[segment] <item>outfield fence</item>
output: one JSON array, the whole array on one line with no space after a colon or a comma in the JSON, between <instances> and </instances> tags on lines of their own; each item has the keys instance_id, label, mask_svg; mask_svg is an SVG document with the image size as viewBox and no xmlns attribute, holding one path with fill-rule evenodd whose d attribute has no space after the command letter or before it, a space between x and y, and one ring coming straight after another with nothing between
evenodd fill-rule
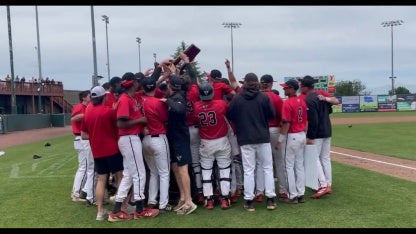
<instances>
[{"instance_id":1,"label":"outfield fence","mask_svg":"<svg viewBox=\"0 0 416 234\"><path fill-rule=\"evenodd\" d=\"M0 115L0 134L4 134L9 132L18 131L51 127L63 127L70 124L70 113L63 113L59 114L20 114L4 115Z\"/></svg>"}]
</instances>

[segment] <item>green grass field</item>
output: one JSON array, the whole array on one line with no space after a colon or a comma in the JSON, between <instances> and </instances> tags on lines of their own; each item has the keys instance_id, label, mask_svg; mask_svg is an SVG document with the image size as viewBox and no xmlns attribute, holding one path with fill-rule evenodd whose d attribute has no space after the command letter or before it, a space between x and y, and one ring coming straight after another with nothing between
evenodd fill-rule
<instances>
[{"instance_id":1,"label":"green grass field","mask_svg":"<svg viewBox=\"0 0 416 234\"><path fill-rule=\"evenodd\" d=\"M222 210L217 206L212 210L207 210L199 206L195 212L187 216L180 216L175 213L162 214L153 219L133 220L117 223L110 223L106 221L95 221L96 207L86 207L84 203L73 203L69 197L77 164L76 154L73 148L72 136L71 135L5 148L6 154L0 157L0 182L2 186L0 194L0 205L7 214L0 216L0 227L5 228L416 228L414 213L416 209L416 183L373 172L367 170L333 162L333 193L318 199L308 198L312 193L311 189L306 190L306 203L294 205L279 202L275 211L266 210L265 202L255 204L256 212L247 212L242 207L242 198L228 210ZM356 148L377 153L378 148L384 154L413 159L414 136L404 136L403 132L412 133L415 129L411 123L387 123L382 124L356 124L351 128L341 125L333 125L333 145L351 148ZM52 143L52 147L43 147L45 141ZM33 154L42 155L41 159L32 159ZM109 204L106 209L112 209Z\"/></svg>"},{"instance_id":2,"label":"green grass field","mask_svg":"<svg viewBox=\"0 0 416 234\"><path fill-rule=\"evenodd\" d=\"M341 118L339 117L345 118L364 117L373 117L378 116L376 117L387 116L416 116L416 111L403 111L399 112L364 112L344 113L333 113L331 114L331 118Z\"/></svg>"}]
</instances>

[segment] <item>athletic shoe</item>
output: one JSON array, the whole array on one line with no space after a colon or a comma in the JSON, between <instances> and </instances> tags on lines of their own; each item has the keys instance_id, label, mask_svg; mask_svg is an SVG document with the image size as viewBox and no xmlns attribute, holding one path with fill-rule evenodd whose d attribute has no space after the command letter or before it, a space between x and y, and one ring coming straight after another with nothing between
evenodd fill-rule
<instances>
[{"instance_id":1,"label":"athletic shoe","mask_svg":"<svg viewBox=\"0 0 416 234\"><path fill-rule=\"evenodd\" d=\"M267 200L266 204L268 205L265 207L269 210L274 210L276 208L276 204L274 198L267 198Z\"/></svg>"},{"instance_id":2,"label":"athletic shoe","mask_svg":"<svg viewBox=\"0 0 416 234\"><path fill-rule=\"evenodd\" d=\"M253 200L246 200L244 205L243 208L250 212L255 211L255 209L253 204Z\"/></svg>"},{"instance_id":3,"label":"athletic shoe","mask_svg":"<svg viewBox=\"0 0 416 234\"><path fill-rule=\"evenodd\" d=\"M88 200L87 198L86 202L86 206L88 207L93 206L97 206L95 199L91 200Z\"/></svg>"},{"instance_id":4,"label":"athletic shoe","mask_svg":"<svg viewBox=\"0 0 416 234\"><path fill-rule=\"evenodd\" d=\"M108 221L111 222L116 222L125 220L129 220L132 219L132 216L121 210L115 213L111 212L108 215Z\"/></svg>"},{"instance_id":5,"label":"athletic shoe","mask_svg":"<svg viewBox=\"0 0 416 234\"><path fill-rule=\"evenodd\" d=\"M237 201L237 196L235 192L234 194L230 194L230 202L232 203L236 203Z\"/></svg>"},{"instance_id":6,"label":"athletic shoe","mask_svg":"<svg viewBox=\"0 0 416 234\"><path fill-rule=\"evenodd\" d=\"M331 194L332 190L331 185L328 185L327 188L327 193L330 194Z\"/></svg>"},{"instance_id":7,"label":"athletic shoe","mask_svg":"<svg viewBox=\"0 0 416 234\"><path fill-rule=\"evenodd\" d=\"M303 195L298 197L297 196L298 202L299 203L305 203L305 200Z\"/></svg>"},{"instance_id":8,"label":"athletic shoe","mask_svg":"<svg viewBox=\"0 0 416 234\"><path fill-rule=\"evenodd\" d=\"M279 193L278 198L279 201L285 201L288 197L286 193Z\"/></svg>"},{"instance_id":9,"label":"athletic shoe","mask_svg":"<svg viewBox=\"0 0 416 234\"><path fill-rule=\"evenodd\" d=\"M319 198L324 195L328 193L327 187L321 187L317 192L311 195L311 198Z\"/></svg>"},{"instance_id":10,"label":"athletic shoe","mask_svg":"<svg viewBox=\"0 0 416 234\"><path fill-rule=\"evenodd\" d=\"M81 199L80 197L75 195L76 194L71 194L71 198L73 202L77 202L86 201L85 199Z\"/></svg>"},{"instance_id":11,"label":"athletic shoe","mask_svg":"<svg viewBox=\"0 0 416 234\"><path fill-rule=\"evenodd\" d=\"M192 202L191 205L185 205L180 209L177 211L177 214L182 215L187 215L191 213L195 210L196 210L197 206L197 205Z\"/></svg>"},{"instance_id":12,"label":"athletic shoe","mask_svg":"<svg viewBox=\"0 0 416 234\"><path fill-rule=\"evenodd\" d=\"M203 207L207 209L213 209L214 207L214 200L211 198L207 198L204 203L204 206Z\"/></svg>"},{"instance_id":13,"label":"athletic shoe","mask_svg":"<svg viewBox=\"0 0 416 234\"><path fill-rule=\"evenodd\" d=\"M230 202L228 198L224 198L224 196L221 200L221 209L226 209L230 208Z\"/></svg>"},{"instance_id":14,"label":"athletic shoe","mask_svg":"<svg viewBox=\"0 0 416 234\"><path fill-rule=\"evenodd\" d=\"M135 210L134 213L134 219L146 218L150 218L155 217L159 214L159 209L152 209L145 207L140 213Z\"/></svg>"},{"instance_id":15,"label":"athletic shoe","mask_svg":"<svg viewBox=\"0 0 416 234\"><path fill-rule=\"evenodd\" d=\"M104 208L102 212L97 212L96 220L98 221L102 221L105 220L106 216L108 215L108 211L105 209Z\"/></svg>"},{"instance_id":16,"label":"athletic shoe","mask_svg":"<svg viewBox=\"0 0 416 234\"><path fill-rule=\"evenodd\" d=\"M263 196L265 196L261 193L257 194L255 197L255 201L258 202L262 202L263 200Z\"/></svg>"},{"instance_id":17,"label":"athletic shoe","mask_svg":"<svg viewBox=\"0 0 416 234\"><path fill-rule=\"evenodd\" d=\"M205 201L204 196L202 192L198 192L197 196L196 197L196 202L200 204L204 204Z\"/></svg>"},{"instance_id":18,"label":"athletic shoe","mask_svg":"<svg viewBox=\"0 0 416 234\"><path fill-rule=\"evenodd\" d=\"M172 211L173 207L169 204L168 204L164 207L166 208L161 208L159 209L159 213L166 213Z\"/></svg>"},{"instance_id":19,"label":"athletic shoe","mask_svg":"<svg viewBox=\"0 0 416 234\"><path fill-rule=\"evenodd\" d=\"M177 212L179 210L185 205L185 201L181 200L180 199L178 203L173 209L173 211Z\"/></svg>"},{"instance_id":20,"label":"athletic shoe","mask_svg":"<svg viewBox=\"0 0 416 234\"><path fill-rule=\"evenodd\" d=\"M291 199L287 198L283 201L286 203L291 204L298 204L298 200L296 196L295 198Z\"/></svg>"},{"instance_id":21,"label":"athletic shoe","mask_svg":"<svg viewBox=\"0 0 416 234\"><path fill-rule=\"evenodd\" d=\"M157 204L149 204L146 206L150 209L156 209L158 207Z\"/></svg>"},{"instance_id":22,"label":"athletic shoe","mask_svg":"<svg viewBox=\"0 0 416 234\"><path fill-rule=\"evenodd\" d=\"M83 191L81 191L79 197L81 199L86 199L87 197L87 193Z\"/></svg>"}]
</instances>

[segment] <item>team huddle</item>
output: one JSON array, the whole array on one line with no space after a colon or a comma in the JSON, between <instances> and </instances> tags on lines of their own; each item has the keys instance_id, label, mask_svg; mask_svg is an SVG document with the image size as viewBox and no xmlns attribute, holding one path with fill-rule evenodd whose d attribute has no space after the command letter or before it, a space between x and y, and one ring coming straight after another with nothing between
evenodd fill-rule
<instances>
[{"instance_id":1,"label":"team huddle","mask_svg":"<svg viewBox=\"0 0 416 234\"><path fill-rule=\"evenodd\" d=\"M263 75L260 79L253 73L246 74L240 86L231 70L229 60L225 61L229 79L223 78L220 70L214 69L202 79L197 78L194 67L185 53L179 52L180 62L176 67L171 59L165 59L143 73L126 73L121 77L113 77L108 83L79 93L80 103L74 106L71 115L72 130L74 135L74 147L78 154L78 169L75 175L71 196L73 201L86 201L87 205L97 205L97 220L117 221L153 217L165 212L175 212L179 215L188 215L197 209L196 203L207 209L213 209L217 202L222 209L229 209L241 193L244 199L243 207L248 211L255 211L254 202L266 201L266 209L273 210L277 207L276 199L291 204L304 203L305 188L304 149L306 144L315 145L318 153L317 167L319 187L311 197L318 198L331 192L332 176L329 152L331 133L330 113L332 104L338 104L338 100L326 92L314 89L314 78L307 76L300 80L290 80L280 84L283 88L286 100L282 99L277 91L272 89L274 81L271 75ZM179 194L173 205L169 200L172 188L171 173ZM109 198L108 191L109 180L114 180L116 194ZM110 199L115 203L109 213L102 205Z\"/></svg>"}]
</instances>

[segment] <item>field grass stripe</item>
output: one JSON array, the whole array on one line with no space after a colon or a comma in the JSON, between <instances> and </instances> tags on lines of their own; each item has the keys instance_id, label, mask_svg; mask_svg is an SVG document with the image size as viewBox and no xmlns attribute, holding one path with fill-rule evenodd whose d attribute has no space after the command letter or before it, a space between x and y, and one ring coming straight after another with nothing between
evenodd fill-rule
<instances>
[{"instance_id":1,"label":"field grass stripe","mask_svg":"<svg viewBox=\"0 0 416 234\"><path fill-rule=\"evenodd\" d=\"M332 153L337 154L354 158L363 159L361 160L366 160L383 164L387 164L388 165L400 167L413 170L416 170L416 168L402 165L393 163L390 163L382 161L371 159L361 157L352 155L350 154L340 153L342 152L329 151Z\"/></svg>"}]
</instances>

